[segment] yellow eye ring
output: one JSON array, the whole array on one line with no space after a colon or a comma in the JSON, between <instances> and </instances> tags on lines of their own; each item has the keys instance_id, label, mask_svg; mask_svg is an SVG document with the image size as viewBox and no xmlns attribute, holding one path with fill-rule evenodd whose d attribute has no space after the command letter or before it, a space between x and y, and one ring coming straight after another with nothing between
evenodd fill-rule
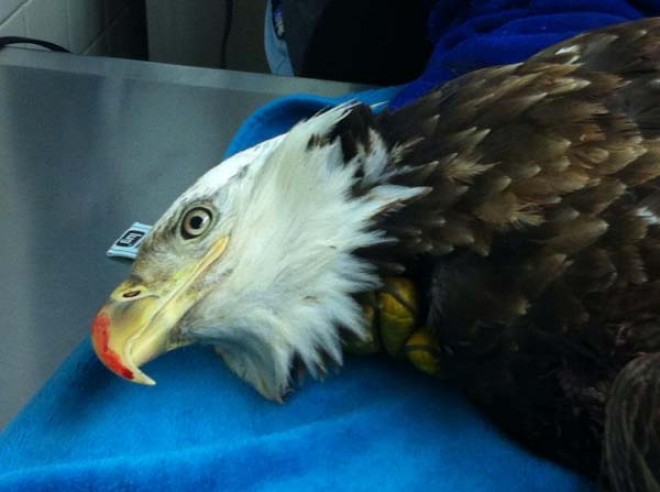
<instances>
[{"instance_id":1,"label":"yellow eye ring","mask_svg":"<svg viewBox=\"0 0 660 492\"><path fill-rule=\"evenodd\" d=\"M203 235L210 227L213 217L212 211L204 207L195 207L187 212L184 217L181 224L181 234L184 239L192 239Z\"/></svg>"}]
</instances>

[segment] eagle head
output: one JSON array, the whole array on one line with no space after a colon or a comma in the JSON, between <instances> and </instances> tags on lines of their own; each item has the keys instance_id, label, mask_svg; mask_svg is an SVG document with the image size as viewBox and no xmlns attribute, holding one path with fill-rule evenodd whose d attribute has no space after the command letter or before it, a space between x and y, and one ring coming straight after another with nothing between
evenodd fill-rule
<instances>
[{"instance_id":1,"label":"eagle head","mask_svg":"<svg viewBox=\"0 0 660 492\"><path fill-rule=\"evenodd\" d=\"M207 172L168 209L145 239L130 276L114 290L97 315L91 328L94 348L102 362L115 373L136 383L155 384L139 367L163 353L186 344L201 343L213 345L231 369L269 399L280 401L290 387L293 361L298 359L313 377L323 373L327 360L341 364L341 331L346 330L360 336L364 334L361 309L353 295L377 287L379 279L375 268L358 252L392 240L378 226L379 218L401 208L409 200L427 190L391 184L393 172L385 145L375 130L363 127L359 135L342 122L357 112L371 115L370 109L357 105L344 105L320 114L294 127L286 134L267 141L234 156Z\"/></svg>"}]
</instances>

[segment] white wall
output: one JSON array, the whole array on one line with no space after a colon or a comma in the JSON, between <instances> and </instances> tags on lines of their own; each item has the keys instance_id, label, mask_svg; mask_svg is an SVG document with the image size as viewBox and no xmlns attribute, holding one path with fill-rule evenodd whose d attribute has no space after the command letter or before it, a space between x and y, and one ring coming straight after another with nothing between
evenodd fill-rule
<instances>
[{"instance_id":1,"label":"white wall","mask_svg":"<svg viewBox=\"0 0 660 492\"><path fill-rule=\"evenodd\" d=\"M0 36L27 36L57 43L75 53L132 57L146 56L146 41L144 37L144 3L140 0L0 0Z\"/></svg>"},{"instance_id":2,"label":"white wall","mask_svg":"<svg viewBox=\"0 0 660 492\"><path fill-rule=\"evenodd\" d=\"M146 14L144 0L0 0L0 36L14 35L32 37L57 43L78 54L106 55L130 58L147 58L146 22L148 23L149 41L149 60L187 65L214 67L219 65L220 47L224 22L225 0L146 0ZM263 46L263 25L266 0L234 0L234 11L231 35L228 44L228 69L267 73L268 69Z\"/></svg>"}]
</instances>

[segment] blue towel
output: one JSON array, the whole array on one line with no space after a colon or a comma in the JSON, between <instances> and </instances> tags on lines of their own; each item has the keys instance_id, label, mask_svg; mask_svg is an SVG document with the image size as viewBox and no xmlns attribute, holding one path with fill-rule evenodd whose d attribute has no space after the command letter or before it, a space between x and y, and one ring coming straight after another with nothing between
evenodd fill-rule
<instances>
[{"instance_id":1,"label":"blue towel","mask_svg":"<svg viewBox=\"0 0 660 492\"><path fill-rule=\"evenodd\" d=\"M308 381L283 406L266 401L227 370L208 347L189 347L168 354L150 364L148 370L160 383L151 389L121 381L100 365L87 340L78 347L41 390L0 436L0 491L37 490L161 491L200 490L330 490L565 491L593 491L595 484L555 464L532 455L499 433L452 386L421 374L405 364L379 357L347 358L343 370L321 382ZM370 104L386 100L396 108L460 73L491 64L517 61L550 44L588 28L660 13L660 0L616 1L531 1L493 0L478 2L447 0L430 3L429 33L436 49L423 76L403 87L354 95ZM228 155L289 128L293 123L336 101L303 96L282 99L261 109L242 127L228 151Z\"/></svg>"}]
</instances>

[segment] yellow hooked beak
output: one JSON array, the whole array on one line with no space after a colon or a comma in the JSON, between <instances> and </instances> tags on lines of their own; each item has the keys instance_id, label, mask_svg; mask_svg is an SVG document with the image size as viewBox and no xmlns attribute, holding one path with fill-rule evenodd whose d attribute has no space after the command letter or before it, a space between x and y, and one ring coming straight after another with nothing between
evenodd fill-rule
<instances>
[{"instance_id":1,"label":"yellow hooked beak","mask_svg":"<svg viewBox=\"0 0 660 492\"><path fill-rule=\"evenodd\" d=\"M181 336L177 328L180 320L206 293L209 287L200 288L197 282L222 255L226 248L229 238L225 236L217 240L200 262L179 272L166 281L145 285L139 276L132 275L115 289L106 303L101 307L92 324L92 343L97 356L114 373L130 381L154 386L155 381L141 371L140 367L164 353L192 342Z\"/></svg>"}]
</instances>

